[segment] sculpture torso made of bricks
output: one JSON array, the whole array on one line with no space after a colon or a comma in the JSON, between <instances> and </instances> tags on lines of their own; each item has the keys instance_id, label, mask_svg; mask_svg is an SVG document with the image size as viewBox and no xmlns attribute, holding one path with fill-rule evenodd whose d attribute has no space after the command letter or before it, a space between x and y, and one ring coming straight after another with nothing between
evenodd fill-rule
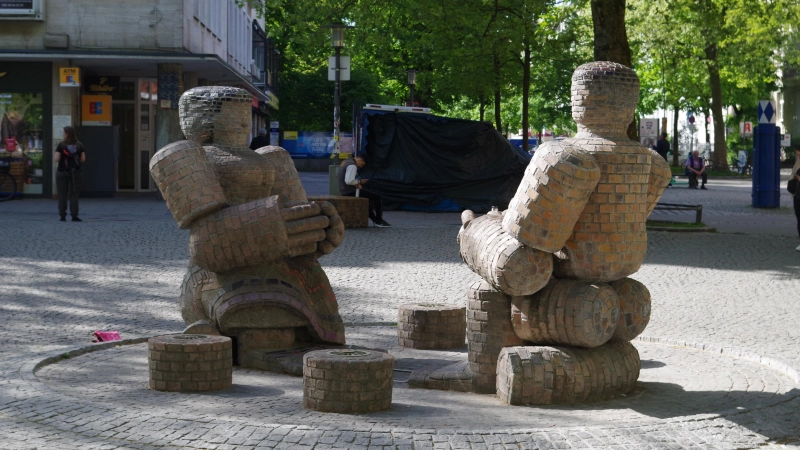
<instances>
[{"instance_id":1,"label":"sculpture torso made of bricks","mask_svg":"<svg viewBox=\"0 0 800 450\"><path fill-rule=\"evenodd\" d=\"M250 126L250 94L243 89L226 87L201 87L187 91L179 100L181 127L188 140L170 144L159 151L150 163L151 172L179 226L190 229L190 262L180 295L181 311L187 325L203 320L216 327L222 334L247 339L254 329L307 329L314 340L333 343L344 343L344 329L335 296L317 258L330 252L341 243L344 228L333 206L309 203L291 158L283 148L270 146L253 151L246 147L247 132Z\"/></svg>"},{"instance_id":2,"label":"sculpture torso made of bricks","mask_svg":"<svg viewBox=\"0 0 800 450\"><path fill-rule=\"evenodd\" d=\"M503 221L504 228L522 242L534 248L555 253L553 273L556 277L601 281L617 280L637 272L645 257L647 247L646 220L671 178L668 164L653 151L627 138L626 131L638 101L639 79L632 70L619 64L607 62L595 62L580 66L573 74L571 92L574 118L578 125L578 132L574 138L546 143L538 149L513 200L510 204Z\"/></svg>"}]
</instances>

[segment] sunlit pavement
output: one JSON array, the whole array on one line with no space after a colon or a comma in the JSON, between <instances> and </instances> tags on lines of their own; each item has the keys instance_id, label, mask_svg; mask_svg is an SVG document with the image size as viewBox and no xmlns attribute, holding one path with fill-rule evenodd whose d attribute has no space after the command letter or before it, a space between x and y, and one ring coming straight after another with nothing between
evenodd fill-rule
<instances>
[{"instance_id":1,"label":"sunlit pavement","mask_svg":"<svg viewBox=\"0 0 800 450\"><path fill-rule=\"evenodd\" d=\"M0 448L318 448L755 448L800 446L800 330L800 253L793 250L800 243L788 193L783 192L779 209L751 209L750 181L710 179L707 190L690 190L678 185L666 191L663 202L703 204L703 222L720 230L716 233L649 232L648 259L635 277L647 285L653 296L653 317L641 341L635 342L644 362L639 389L628 398L579 407L525 408L503 406L491 396L408 389L401 372L397 372L392 410L383 413L351 415L321 414L302 409L302 379L251 370L236 370L232 390L199 395L163 393L147 390L146 347L136 343L85 353L95 329L117 330L129 341L182 330L176 299L188 255L186 231L178 230L162 202L150 197L81 200L82 223L59 222L54 200L28 200L0 203L0 274ZM391 350L402 367L464 359L464 352L424 352L398 349L393 338L397 304L422 301L464 304L464 290L476 278L459 259L455 241L460 215L386 212L386 218L395 228L348 230L343 246L321 260L336 292L350 343ZM302 174L309 194L327 194L327 174ZM693 212L655 212L652 218L693 221Z\"/></svg>"}]
</instances>

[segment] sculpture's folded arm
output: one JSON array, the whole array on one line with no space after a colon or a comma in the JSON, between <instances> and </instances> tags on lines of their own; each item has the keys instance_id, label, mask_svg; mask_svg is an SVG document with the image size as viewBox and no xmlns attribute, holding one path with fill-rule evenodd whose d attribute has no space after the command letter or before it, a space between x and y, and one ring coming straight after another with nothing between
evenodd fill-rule
<instances>
[{"instance_id":1,"label":"sculpture's folded arm","mask_svg":"<svg viewBox=\"0 0 800 450\"><path fill-rule=\"evenodd\" d=\"M226 198L213 166L206 156L206 152L200 144L192 141L184 140L167 145L158 151L150 161L150 172L165 200L168 208L181 229L189 229L194 221L227 205Z\"/></svg>"}]
</instances>

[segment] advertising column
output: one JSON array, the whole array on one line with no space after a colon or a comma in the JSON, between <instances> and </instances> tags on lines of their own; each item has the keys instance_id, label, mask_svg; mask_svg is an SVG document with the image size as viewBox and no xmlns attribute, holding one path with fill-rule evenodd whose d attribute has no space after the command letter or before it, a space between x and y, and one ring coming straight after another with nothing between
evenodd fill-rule
<instances>
[{"instance_id":1,"label":"advertising column","mask_svg":"<svg viewBox=\"0 0 800 450\"><path fill-rule=\"evenodd\" d=\"M760 208L776 208L780 206L780 129L776 126L777 118L776 102L770 100L760 100L758 104L758 125L755 130L754 143L753 165L752 206Z\"/></svg>"}]
</instances>

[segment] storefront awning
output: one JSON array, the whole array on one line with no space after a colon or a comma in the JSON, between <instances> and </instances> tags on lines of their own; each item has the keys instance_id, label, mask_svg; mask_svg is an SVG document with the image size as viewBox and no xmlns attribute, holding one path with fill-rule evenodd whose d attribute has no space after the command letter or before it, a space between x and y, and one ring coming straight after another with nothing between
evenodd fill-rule
<instances>
[{"instance_id":1,"label":"storefront awning","mask_svg":"<svg viewBox=\"0 0 800 450\"><path fill-rule=\"evenodd\" d=\"M203 78L214 84L221 85L238 86L248 90L261 101L269 101L268 96L252 83L249 76L241 74L216 54L207 54L146 52L74 51L42 50L0 50L0 61L68 61L71 66L80 66L86 72L92 72L97 75L132 77L157 77L157 64L168 63L182 64L184 72L197 72L199 78Z\"/></svg>"}]
</instances>

